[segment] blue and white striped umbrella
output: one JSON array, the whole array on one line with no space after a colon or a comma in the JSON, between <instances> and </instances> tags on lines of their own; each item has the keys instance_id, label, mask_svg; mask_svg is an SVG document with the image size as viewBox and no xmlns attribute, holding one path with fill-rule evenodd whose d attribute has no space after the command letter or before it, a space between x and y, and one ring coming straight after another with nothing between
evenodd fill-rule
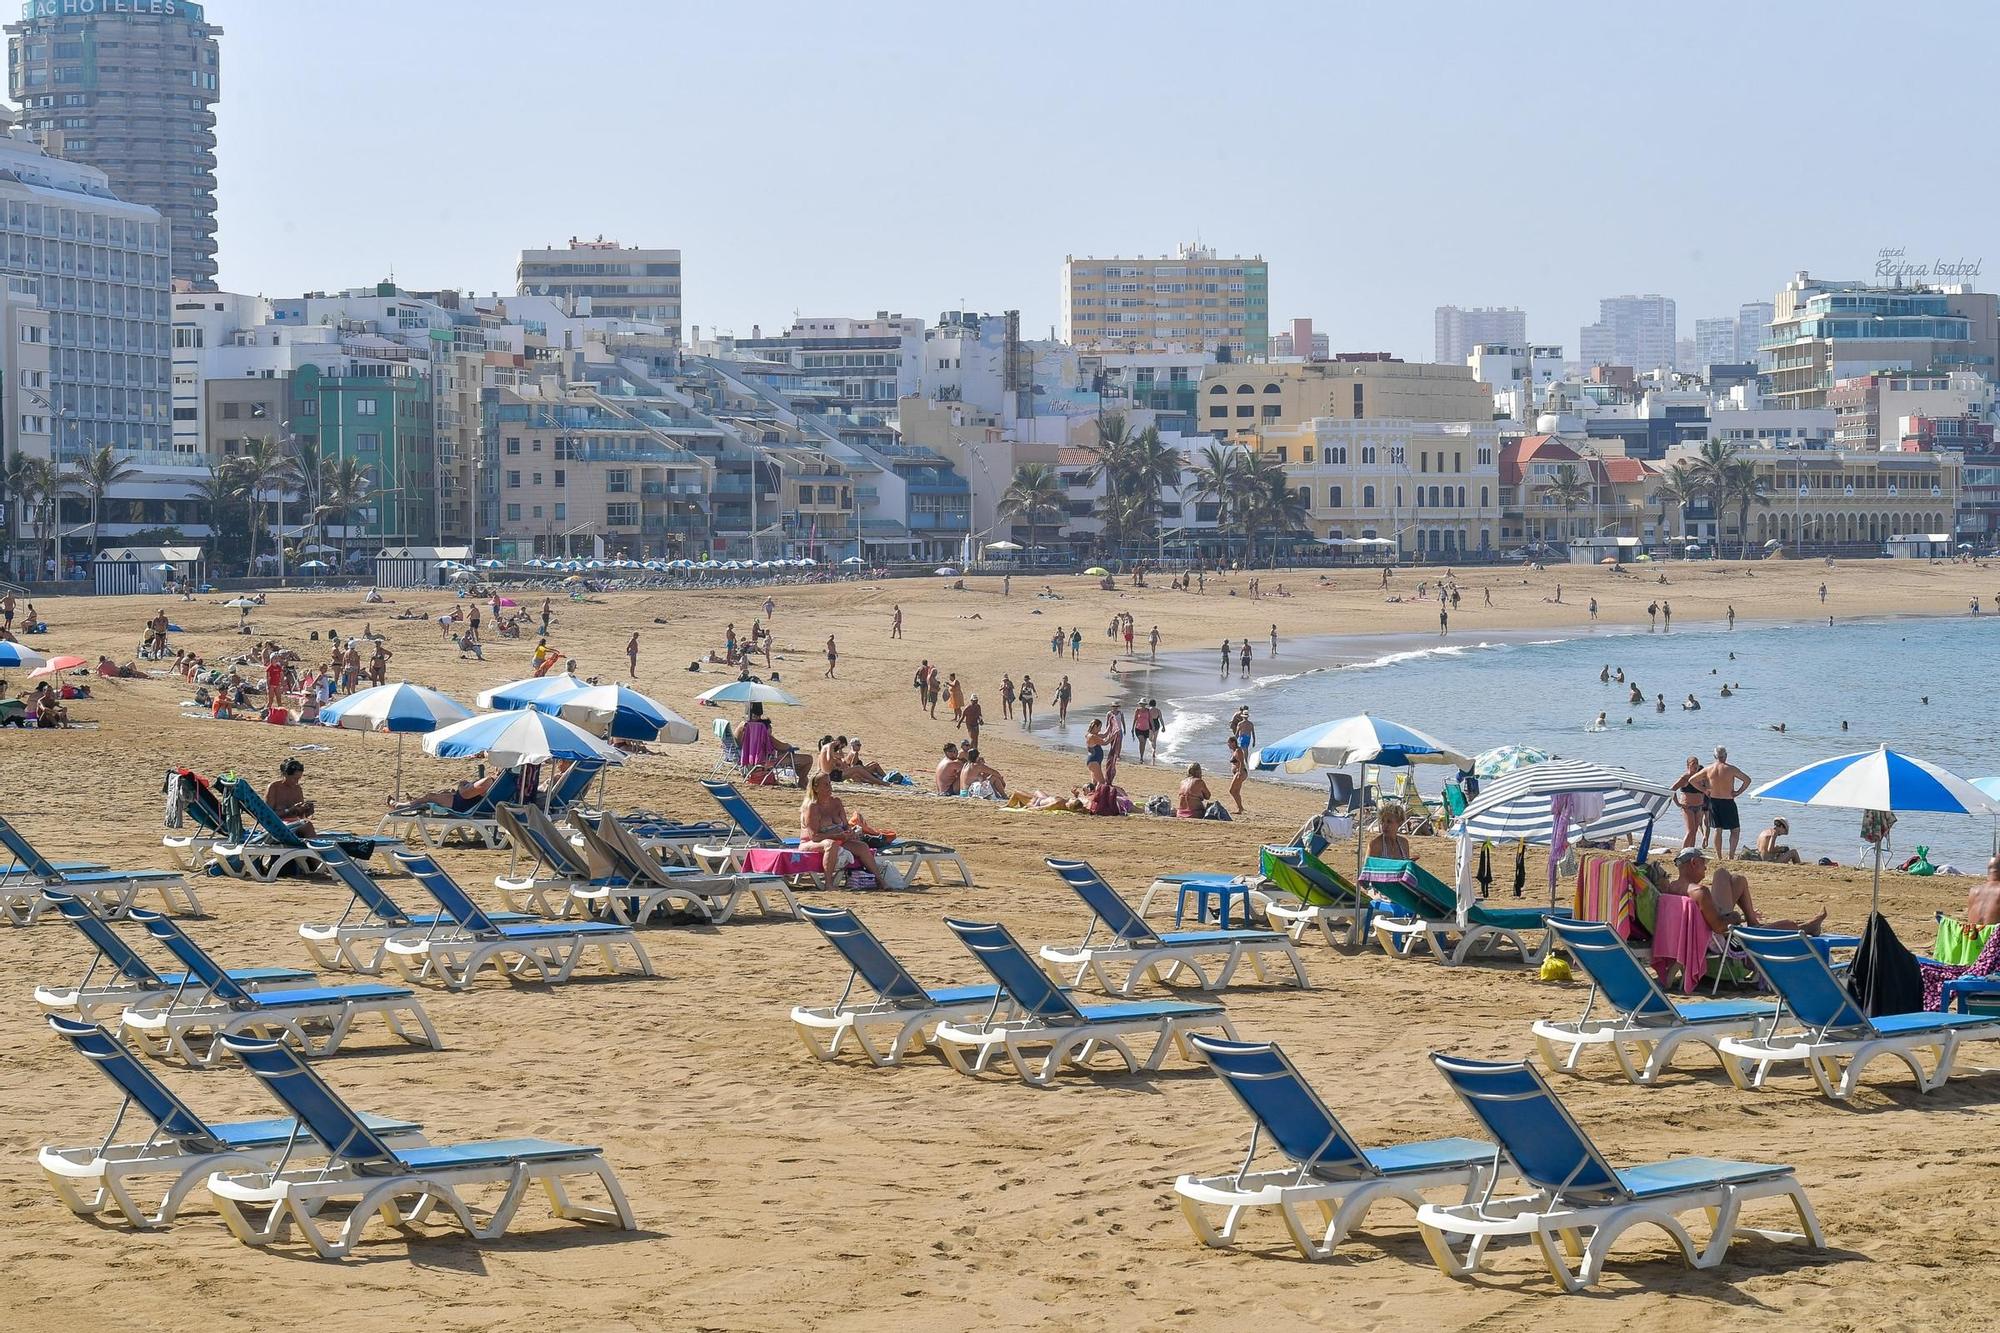
<instances>
[{"instance_id":1,"label":"blue and white striped umbrella","mask_svg":"<svg viewBox=\"0 0 2000 1333\"><path fill-rule=\"evenodd\" d=\"M360 691L327 707L320 714L320 724L358 730L398 733L427 733L473 716L471 710L437 691L404 682Z\"/></svg>"},{"instance_id":2,"label":"blue and white striped umbrella","mask_svg":"<svg viewBox=\"0 0 2000 1333\"><path fill-rule=\"evenodd\" d=\"M1554 832L1554 806L1562 794L1599 796L1604 808L1586 822L1569 821L1570 839L1601 839L1644 832L1674 802L1671 790L1665 785L1618 768L1585 761L1550 760L1513 771L1486 783L1451 831L1470 838L1495 842L1521 840L1538 844L1550 843Z\"/></svg>"},{"instance_id":3,"label":"blue and white striped umbrella","mask_svg":"<svg viewBox=\"0 0 2000 1333\"><path fill-rule=\"evenodd\" d=\"M1865 810L2000 815L2000 802L1970 782L1938 766L1884 747L1852 753L1808 765L1750 790L1746 796L1805 805Z\"/></svg>"},{"instance_id":4,"label":"blue and white striped umbrella","mask_svg":"<svg viewBox=\"0 0 2000 1333\"><path fill-rule=\"evenodd\" d=\"M0 641L0 667L11 667L33 669L44 666L47 660L46 656L17 642Z\"/></svg>"},{"instance_id":5,"label":"blue and white striped umbrella","mask_svg":"<svg viewBox=\"0 0 2000 1333\"><path fill-rule=\"evenodd\" d=\"M527 708L542 699L590 688L588 682L572 674L566 673L539 678L531 677L510 682L479 693L475 701L480 708L507 710Z\"/></svg>"},{"instance_id":6,"label":"blue and white striped umbrella","mask_svg":"<svg viewBox=\"0 0 2000 1333\"><path fill-rule=\"evenodd\" d=\"M528 705L538 711L557 715L600 737L647 742L660 741L671 744L690 744L699 740L699 733L690 722L652 699L620 682L546 696Z\"/></svg>"},{"instance_id":7,"label":"blue and white striped umbrella","mask_svg":"<svg viewBox=\"0 0 2000 1333\"><path fill-rule=\"evenodd\" d=\"M623 763L623 753L563 719L529 709L476 716L428 735L422 744L426 752L440 758L462 758L485 754L494 766L505 768L563 760L594 760L609 764Z\"/></svg>"},{"instance_id":8,"label":"blue and white striped umbrella","mask_svg":"<svg viewBox=\"0 0 2000 1333\"><path fill-rule=\"evenodd\" d=\"M1323 768L1340 768L1364 764L1399 767L1419 763L1449 763L1465 769L1472 759L1444 742L1419 730L1364 714L1310 726L1258 749L1251 759L1255 769L1301 773Z\"/></svg>"}]
</instances>

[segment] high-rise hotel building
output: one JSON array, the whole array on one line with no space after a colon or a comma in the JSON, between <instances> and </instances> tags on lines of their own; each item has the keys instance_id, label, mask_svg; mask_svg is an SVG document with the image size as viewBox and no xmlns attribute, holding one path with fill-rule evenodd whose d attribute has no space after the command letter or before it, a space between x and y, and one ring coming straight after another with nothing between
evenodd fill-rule
<instances>
[{"instance_id":1,"label":"high-rise hotel building","mask_svg":"<svg viewBox=\"0 0 2000 1333\"><path fill-rule=\"evenodd\" d=\"M1115 352L1208 351L1235 361L1267 356L1269 341L1269 279L1267 262L1261 257L1219 257L1212 248L1183 244L1173 256L1129 258L1065 257L1062 296L1062 338L1081 350Z\"/></svg>"},{"instance_id":2,"label":"high-rise hotel building","mask_svg":"<svg viewBox=\"0 0 2000 1333\"><path fill-rule=\"evenodd\" d=\"M201 5L190 0L25 0L20 20L9 24L9 93L19 108L19 123L54 155L102 169L118 198L154 208L169 222L173 277L213 291L217 272L215 103L219 96L219 27L208 23Z\"/></svg>"}]
</instances>

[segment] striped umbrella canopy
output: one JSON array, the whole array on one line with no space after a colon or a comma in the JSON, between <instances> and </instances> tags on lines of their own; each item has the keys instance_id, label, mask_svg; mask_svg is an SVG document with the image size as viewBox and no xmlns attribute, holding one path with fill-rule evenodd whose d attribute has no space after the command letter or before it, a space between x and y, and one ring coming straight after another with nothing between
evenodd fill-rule
<instances>
[{"instance_id":1,"label":"striped umbrella canopy","mask_svg":"<svg viewBox=\"0 0 2000 1333\"><path fill-rule=\"evenodd\" d=\"M1554 832L1554 807L1561 794L1601 796L1603 811L1587 823L1569 822L1569 837L1597 839L1644 832L1674 801L1669 787L1619 768L1578 760L1550 760L1515 770L1486 784L1478 797L1470 803L1453 830L1465 838L1495 841L1523 840L1539 844L1551 842Z\"/></svg>"},{"instance_id":2,"label":"striped umbrella canopy","mask_svg":"<svg viewBox=\"0 0 2000 1333\"><path fill-rule=\"evenodd\" d=\"M321 725L376 732L387 732L397 734L396 794L400 795L403 769L403 736L410 734L425 734L471 717L471 711L442 693L406 682L360 691L327 707L320 714Z\"/></svg>"},{"instance_id":3,"label":"striped umbrella canopy","mask_svg":"<svg viewBox=\"0 0 2000 1333\"><path fill-rule=\"evenodd\" d=\"M474 701L481 708L504 710L528 708L539 700L561 694L573 693L590 687L588 682L572 674L565 673L543 677L531 677L509 682L479 693Z\"/></svg>"},{"instance_id":4,"label":"striped umbrella canopy","mask_svg":"<svg viewBox=\"0 0 2000 1333\"><path fill-rule=\"evenodd\" d=\"M1808 765L1750 790L1746 796L1814 806L1867 810L2000 815L2000 800L1942 767L1884 747L1843 755Z\"/></svg>"},{"instance_id":5,"label":"striped umbrella canopy","mask_svg":"<svg viewBox=\"0 0 2000 1333\"><path fill-rule=\"evenodd\" d=\"M738 680L730 682L703 692L696 697L701 701L712 704L737 703L760 703L791 706L798 706L801 701L779 687L760 682Z\"/></svg>"},{"instance_id":6,"label":"striped umbrella canopy","mask_svg":"<svg viewBox=\"0 0 2000 1333\"><path fill-rule=\"evenodd\" d=\"M1259 748L1251 759L1255 768L1300 773L1322 768L1338 768L1368 764L1397 767L1420 763L1450 763L1464 769L1472 762L1469 757L1442 741L1415 728L1363 714L1313 725Z\"/></svg>"},{"instance_id":7,"label":"striped umbrella canopy","mask_svg":"<svg viewBox=\"0 0 2000 1333\"><path fill-rule=\"evenodd\" d=\"M641 741L659 741L670 744L690 744L699 740L699 732L690 722L656 701L620 682L545 696L528 705L538 711L555 714L602 738Z\"/></svg>"},{"instance_id":8,"label":"striped umbrella canopy","mask_svg":"<svg viewBox=\"0 0 2000 1333\"><path fill-rule=\"evenodd\" d=\"M422 745L426 752L441 758L461 758L485 754L496 767L511 768L560 760L594 760L609 764L623 764L623 753L562 718L528 709L478 715L427 735Z\"/></svg>"},{"instance_id":9,"label":"striped umbrella canopy","mask_svg":"<svg viewBox=\"0 0 2000 1333\"><path fill-rule=\"evenodd\" d=\"M17 642L0 641L0 667L29 668L38 668L46 664L48 660L46 656Z\"/></svg>"}]
</instances>

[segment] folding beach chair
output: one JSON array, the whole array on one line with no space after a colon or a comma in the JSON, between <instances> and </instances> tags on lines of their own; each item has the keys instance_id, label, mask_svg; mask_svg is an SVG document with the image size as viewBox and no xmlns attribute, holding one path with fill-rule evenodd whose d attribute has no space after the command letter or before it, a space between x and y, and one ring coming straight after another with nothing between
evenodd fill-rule
<instances>
[{"instance_id":1,"label":"folding beach chair","mask_svg":"<svg viewBox=\"0 0 2000 1333\"><path fill-rule=\"evenodd\" d=\"M1076 968L1071 984L1078 984L1088 972L1108 994L1128 995L1148 976L1163 984L1172 984L1185 968L1203 991L1226 988L1238 965L1247 957L1259 982L1276 982L1263 963L1267 955L1281 956L1293 974L1290 982L1305 990L1310 985L1293 942L1280 931L1229 929L1157 932L1085 861L1049 857L1045 862L1094 914L1078 946L1045 945L1040 951L1040 958L1060 969ZM1220 965L1212 977L1203 970L1198 959L1220 955ZM1091 938L1101 924L1109 937L1094 945ZM1122 981L1115 979L1111 967L1121 964L1126 968Z\"/></svg>"},{"instance_id":2,"label":"folding beach chair","mask_svg":"<svg viewBox=\"0 0 2000 1333\"><path fill-rule=\"evenodd\" d=\"M136 1228L160 1227L174 1219L188 1194L219 1169L273 1163L300 1138L310 1143L310 1133L291 1118L209 1123L196 1113L127 1048L101 1026L50 1015L49 1025L118 1088L124 1099L109 1131L99 1143L77 1147L43 1146L37 1161L62 1201L77 1215L98 1216L112 1211ZM416 1122L364 1114L361 1122L390 1144L423 1145L422 1129ZM157 1204L137 1199L133 1185L144 1177L172 1177ZM153 1126L143 1139L118 1139L127 1114L135 1111Z\"/></svg>"},{"instance_id":3,"label":"folding beach chair","mask_svg":"<svg viewBox=\"0 0 2000 1333\"><path fill-rule=\"evenodd\" d=\"M791 1014L796 1033L808 1050L821 1061L837 1058L843 1038L850 1034L864 1055L877 1066L896 1065L906 1053L926 1046L926 1030L945 1020L976 1018L991 1011L1004 995L999 985L930 988L917 981L851 910L807 905L799 910L851 966L848 979L834 1005L823 1007L796 1006ZM857 981L874 994L874 1001L852 1002ZM871 1030L894 1029L886 1050Z\"/></svg>"},{"instance_id":4,"label":"folding beach chair","mask_svg":"<svg viewBox=\"0 0 2000 1333\"><path fill-rule=\"evenodd\" d=\"M1427 1204L1418 1210L1418 1224L1435 1262L1450 1276L1463 1278L1477 1270L1492 1238L1532 1235L1552 1276L1570 1293L1597 1282L1611 1246L1630 1228L1650 1223L1671 1235L1689 1264L1704 1269L1720 1264L1734 1236L1746 1234L1778 1242L1805 1242L1824 1249L1824 1239L1805 1191L1790 1167L1686 1156L1622 1169L1613 1169L1532 1066L1524 1062L1483 1062L1432 1054L1432 1060L1460 1098L1493 1135L1533 1192L1512 1198L1485 1197L1458 1206ZM1767 1198L1785 1198L1793 1207L1802 1231L1784 1232L1743 1226L1739 1217L1744 1204ZM1709 1239L1698 1247L1678 1216L1698 1209L1708 1216ZM1573 1270L1565 1256L1580 1261Z\"/></svg>"},{"instance_id":5,"label":"folding beach chair","mask_svg":"<svg viewBox=\"0 0 2000 1333\"><path fill-rule=\"evenodd\" d=\"M294 1222L320 1258L341 1258L351 1253L371 1218L379 1215L401 1228L426 1222L443 1204L473 1240L490 1241L506 1233L529 1185L541 1185L557 1217L634 1229L634 1218L612 1168L599 1148L537 1139L514 1139L401 1149L384 1140L293 1051L284 1044L232 1035L222 1040L314 1137L316 1146L300 1146L269 1167L215 1173L207 1184L233 1234L245 1244L262 1247L282 1240ZM580 1177L596 1179L609 1199L606 1206L584 1206L571 1198L565 1183ZM500 1186L504 1193L483 1218L460 1191L476 1186ZM338 1230L329 1234L322 1215L331 1202L353 1199ZM325 1158L318 1166L290 1168L293 1156Z\"/></svg>"},{"instance_id":6,"label":"folding beach chair","mask_svg":"<svg viewBox=\"0 0 2000 1333\"><path fill-rule=\"evenodd\" d=\"M276 1034L295 1043L310 1058L333 1054L343 1043L358 1017L380 1016L396 1037L437 1050L442 1045L414 992L406 988L374 984L251 991L236 981L168 917L136 908L131 916L173 953L203 990L191 995L188 986L141 998L123 1012L120 1031L146 1053L158 1057L177 1056L198 1067L214 1067L227 1053L219 1038L235 1033ZM193 1043L205 1037L208 1042L198 1051Z\"/></svg>"},{"instance_id":7,"label":"folding beach chair","mask_svg":"<svg viewBox=\"0 0 2000 1333\"><path fill-rule=\"evenodd\" d=\"M1806 936L1754 932L1740 935L1740 944L1760 975L1781 1001L1782 1011L1771 1029L1755 1037L1725 1039L1717 1045L1726 1073L1739 1088L1760 1088L1774 1066L1803 1061L1824 1095L1840 1101L1852 1096L1865 1066L1883 1055L1900 1059L1911 1071L1920 1093L1942 1086L1951 1075L1959 1046L1968 1041L2000 1039L2000 1016L1922 1012L1870 1017L1851 998L1819 951ZM1933 1063L1927 1073L1919 1057L1928 1052ZM1786 1031L1788 1018L1802 1030Z\"/></svg>"},{"instance_id":8,"label":"folding beach chair","mask_svg":"<svg viewBox=\"0 0 2000 1333\"><path fill-rule=\"evenodd\" d=\"M73 894L99 915L113 920L128 915L142 889L159 894L163 910L199 916L200 904L181 870L128 870L101 868L66 871L46 857L11 822L0 816L0 845L14 860L8 873L0 881L0 916L15 925L34 924L44 907L43 890L53 888Z\"/></svg>"},{"instance_id":9,"label":"folding beach chair","mask_svg":"<svg viewBox=\"0 0 2000 1333\"><path fill-rule=\"evenodd\" d=\"M330 970L347 970L366 975L378 975L385 962L384 951L387 940L400 935L419 934L441 925L456 926L455 920L440 913L410 913L403 910L371 874L328 839L309 840L320 854L325 869L350 892L349 904L339 919L330 923L301 923L301 940L317 964ZM523 913L495 912L486 914L495 924L516 925L539 919Z\"/></svg>"},{"instance_id":10,"label":"folding beach chair","mask_svg":"<svg viewBox=\"0 0 2000 1333\"><path fill-rule=\"evenodd\" d=\"M1769 1030L1777 1017L1778 1005L1762 1001L1675 1002L1658 984L1651 970L1639 961L1610 924L1551 917L1547 923L1573 962L1593 983L1581 1016L1572 1022L1537 1020L1531 1029L1542 1058L1551 1070L1573 1073L1583 1052L1591 1046L1607 1046L1630 1082L1643 1085L1655 1083L1681 1044L1692 1041L1714 1050L1724 1038L1756 1035ZM1612 1016L1592 1017L1592 1010L1601 996L1614 1012Z\"/></svg>"},{"instance_id":11,"label":"folding beach chair","mask_svg":"<svg viewBox=\"0 0 2000 1333\"><path fill-rule=\"evenodd\" d=\"M569 980L582 959L594 953L606 973L651 976L656 973L642 944L629 926L595 922L539 922L517 925L503 925L487 915L427 853L399 852L395 858L441 906L444 916L424 932L394 935L384 943L385 956L410 981L442 980L451 990L465 989L488 964L507 978L556 984Z\"/></svg>"},{"instance_id":12,"label":"folding beach chair","mask_svg":"<svg viewBox=\"0 0 2000 1333\"><path fill-rule=\"evenodd\" d=\"M1197 1063L1201 1057L1187 1042L1194 1029L1214 1028L1235 1040L1236 1032L1221 1005L1173 1001L1077 1005L1018 944L1003 925L947 919L946 924L993 977L1003 992L983 1018L972 1022L940 1021L932 1039L954 1068L969 1074L983 1072L996 1053L1002 1055L1026 1084L1047 1088L1068 1062L1085 1068L1100 1049L1116 1051L1130 1071L1158 1069L1171 1046L1178 1048L1184 1059ZM1133 1036L1150 1036L1154 1044L1143 1064L1126 1043ZM1038 1067L1030 1059L1029 1050L1047 1047ZM1012 1005L1012 1016L1002 1016L1002 1004Z\"/></svg>"},{"instance_id":13,"label":"folding beach chair","mask_svg":"<svg viewBox=\"0 0 2000 1333\"><path fill-rule=\"evenodd\" d=\"M1505 1170L1505 1159L1492 1143L1460 1138L1425 1140L1375 1150L1359 1147L1275 1043L1244 1043L1197 1035L1190 1038L1253 1121L1250 1145L1239 1171L1213 1177L1180 1176L1174 1186L1184 1218L1202 1244L1217 1248L1233 1247L1242 1218L1253 1209L1277 1208L1298 1251L1308 1260L1328 1258L1377 1201L1395 1198L1417 1208L1428 1202L1422 1190L1451 1186L1468 1203L1488 1187L1495 1169ZM1286 1168L1252 1171L1262 1140L1266 1138L1289 1161ZM1299 1209L1310 1204L1321 1211L1319 1229L1309 1228ZM1209 1219L1208 1208L1226 1209L1220 1228Z\"/></svg>"},{"instance_id":14,"label":"folding beach chair","mask_svg":"<svg viewBox=\"0 0 2000 1333\"><path fill-rule=\"evenodd\" d=\"M46 1009L71 1012L88 1023L103 1013L121 1012L138 998L174 990L201 992L201 984L185 972L162 974L155 971L114 929L73 894L54 889L44 891L45 900L93 946L94 957L76 986L38 985L33 998ZM248 989L309 982L315 978L312 972L296 968L263 967L228 970L228 978ZM109 967L109 976L99 978L99 967Z\"/></svg>"}]
</instances>

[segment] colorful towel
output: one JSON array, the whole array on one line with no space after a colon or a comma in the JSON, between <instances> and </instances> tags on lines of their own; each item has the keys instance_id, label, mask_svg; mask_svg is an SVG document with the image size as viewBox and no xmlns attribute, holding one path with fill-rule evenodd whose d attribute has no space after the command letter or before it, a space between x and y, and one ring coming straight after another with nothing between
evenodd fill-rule
<instances>
[{"instance_id":1,"label":"colorful towel","mask_svg":"<svg viewBox=\"0 0 2000 1333\"><path fill-rule=\"evenodd\" d=\"M1691 994L1705 977L1710 961L1710 944L1715 935L1696 902L1687 896L1663 894L1657 899L1652 963L1664 982L1670 965L1678 963L1681 970L1681 991Z\"/></svg>"}]
</instances>

